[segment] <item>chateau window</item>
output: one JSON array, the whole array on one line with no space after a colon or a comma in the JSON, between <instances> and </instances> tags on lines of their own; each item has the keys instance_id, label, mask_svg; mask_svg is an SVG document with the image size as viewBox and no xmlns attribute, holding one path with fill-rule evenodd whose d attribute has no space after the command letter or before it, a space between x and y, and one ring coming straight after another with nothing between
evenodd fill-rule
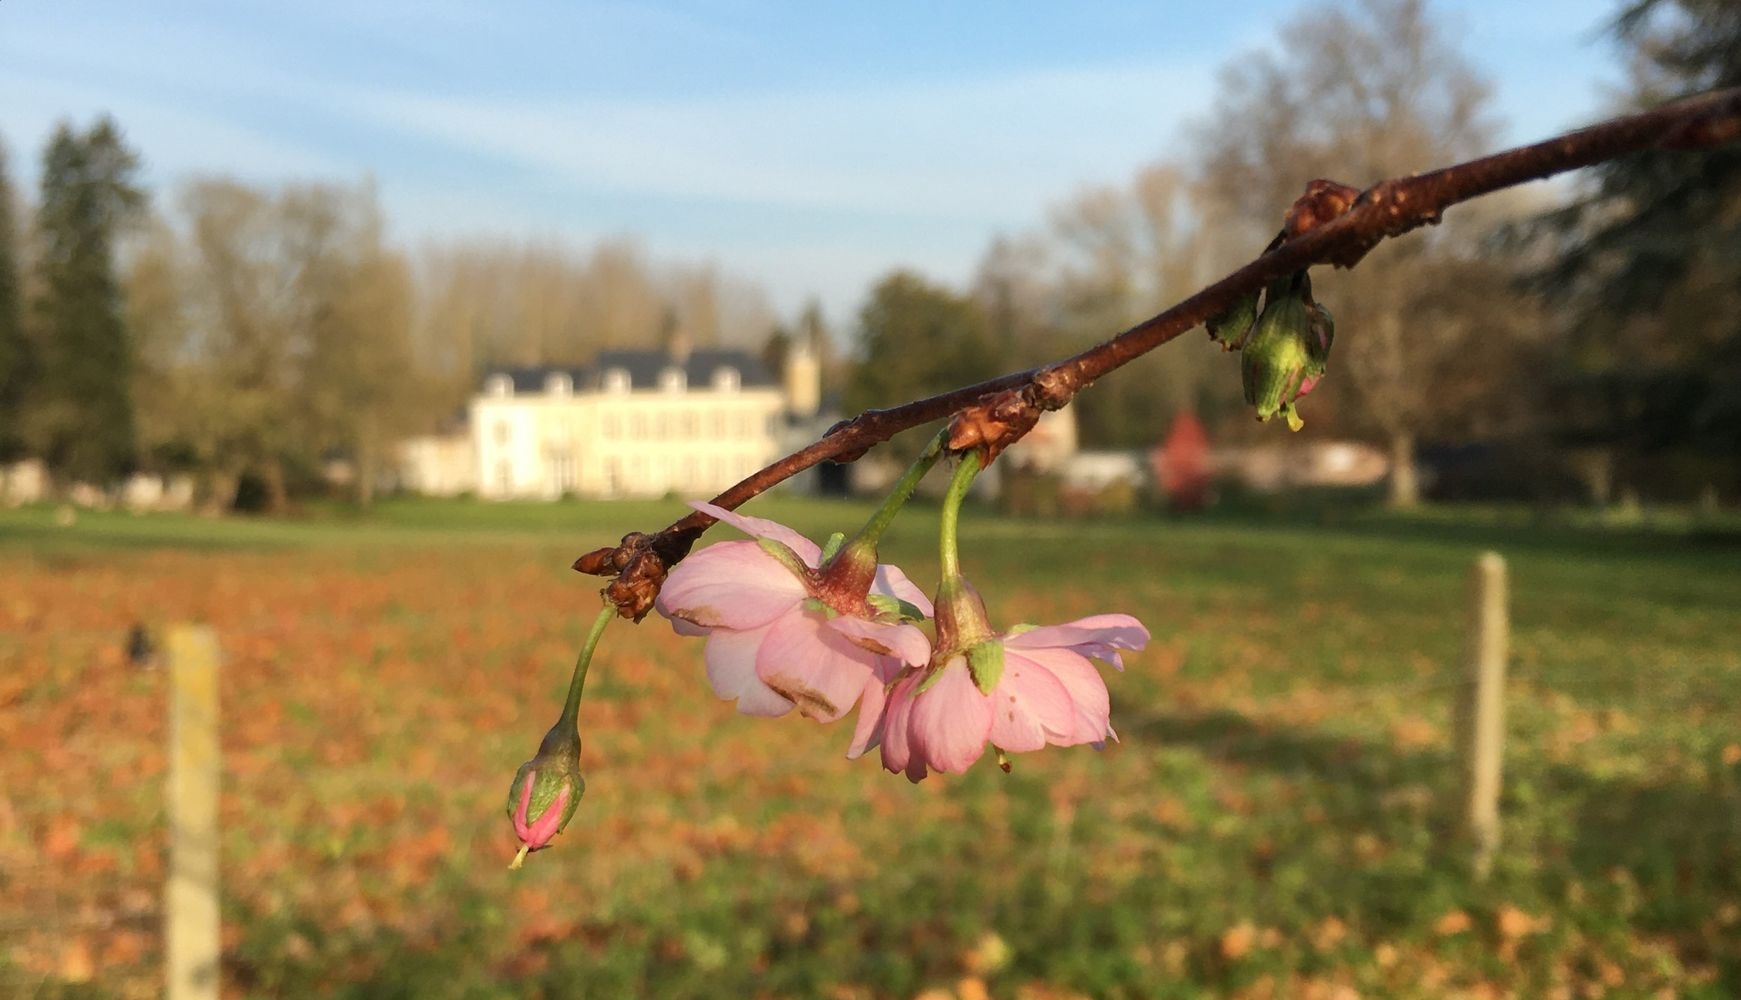
<instances>
[{"instance_id":1,"label":"chateau window","mask_svg":"<svg viewBox=\"0 0 1741 1000\"><path fill-rule=\"evenodd\" d=\"M564 397L571 395L573 386L571 377L565 373L553 373L547 377L545 384L545 392L551 396Z\"/></svg>"},{"instance_id":2,"label":"chateau window","mask_svg":"<svg viewBox=\"0 0 1741 1000\"><path fill-rule=\"evenodd\" d=\"M492 397L511 397L513 393L512 381L507 375L497 374L489 377L486 382L486 394Z\"/></svg>"},{"instance_id":3,"label":"chateau window","mask_svg":"<svg viewBox=\"0 0 1741 1000\"><path fill-rule=\"evenodd\" d=\"M604 373L603 382L603 387L606 392L626 392L631 388L630 377L627 370L620 368L611 368Z\"/></svg>"},{"instance_id":4,"label":"chateau window","mask_svg":"<svg viewBox=\"0 0 1741 1000\"><path fill-rule=\"evenodd\" d=\"M682 369L674 367L668 367L661 371L658 377L658 387L665 391L683 391L686 387L686 375Z\"/></svg>"},{"instance_id":5,"label":"chateau window","mask_svg":"<svg viewBox=\"0 0 1741 1000\"><path fill-rule=\"evenodd\" d=\"M548 449L546 455L547 473L551 486L557 494L572 492L576 484L576 464L573 454L565 447Z\"/></svg>"},{"instance_id":6,"label":"chateau window","mask_svg":"<svg viewBox=\"0 0 1741 1000\"><path fill-rule=\"evenodd\" d=\"M691 440L697 437L699 425L699 415L691 410L680 415L680 435L686 439Z\"/></svg>"},{"instance_id":7,"label":"chateau window","mask_svg":"<svg viewBox=\"0 0 1741 1000\"><path fill-rule=\"evenodd\" d=\"M496 422L494 430L494 435L496 444L502 446L506 446L511 438L512 430L511 425L508 421L505 420Z\"/></svg>"},{"instance_id":8,"label":"chateau window","mask_svg":"<svg viewBox=\"0 0 1741 1000\"><path fill-rule=\"evenodd\" d=\"M729 366L723 366L714 370L712 377L712 386L717 390L729 392L739 390L741 383L741 377L738 370Z\"/></svg>"},{"instance_id":9,"label":"chateau window","mask_svg":"<svg viewBox=\"0 0 1741 1000\"><path fill-rule=\"evenodd\" d=\"M607 439L615 439L621 437L622 433L622 420L620 416L615 414L609 414L605 417L604 424L604 434Z\"/></svg>"}]
</instances>

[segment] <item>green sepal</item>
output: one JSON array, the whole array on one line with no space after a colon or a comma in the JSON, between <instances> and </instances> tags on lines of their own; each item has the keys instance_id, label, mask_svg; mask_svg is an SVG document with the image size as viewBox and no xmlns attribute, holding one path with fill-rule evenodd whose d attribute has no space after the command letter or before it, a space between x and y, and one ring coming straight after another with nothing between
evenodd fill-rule
<instances>
[{"instance_id":1,"label":"green sepal","mask_svg":"<svg viewBox=\"0 0 1741 1000\"><path fill-rule=\"evenodd\" d=\"M835 532L829 536L822 547L821 554L821 564L827 564L838 553L845 541L845 535L841 532Z\"/></svg>"},{"instance_id":2,"label":"green sepal","mask_svg":"<svg viewBox=\"0 0 1741 1000\"><path fill-rule=\"evenodd\" d=\"M867 595L867 603L878 612L878 620L884 621L921 622L926 617L921 609L915 605L891 595L872 593Z\"/></svg>"},{"instance_id":3,"label":"green sepal","mask_svg":"<svg viewBox=\"0 0 1741 1000\"><path fill-rule=\"evenodd\" d=\"M1258 314L1259 292L1253 292L1236 301L1221 313L1209 319L1205 324L1210 338L1220 344L1228 351L1239 350L1246 338Z\"/></svg>"},{"instance_id":4,"label":"green sepal","mask_svg":"<svg viewBox=\"0 0 1741 1000\"><path fill-rule=\"evenodd\" d=\"M986 640L970 646L966 652L969 670L978 689L988 697L1000 682L1004 669L1004 647L1000 640Z\"/></svg>"},{"instance_id":5,"label":"green sepal","mask_svg":"<svg viewBox=\"0 0 1741 1000\"><path fill-rule=\"evenodd\" d=\"M801 580L811 577L812 571L795 552L783 543L766 537L756 539L756 544Z\"/></svg>"}]
</instances>

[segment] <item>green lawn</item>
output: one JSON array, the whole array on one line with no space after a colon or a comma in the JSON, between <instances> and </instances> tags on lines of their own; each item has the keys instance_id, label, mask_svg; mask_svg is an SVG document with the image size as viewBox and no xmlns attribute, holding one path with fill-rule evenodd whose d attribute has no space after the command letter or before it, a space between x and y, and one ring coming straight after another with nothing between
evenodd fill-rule
<instances>
[{"instance_id":1,"label":"green lawn","mask_svg":"<svg viewBox=\"0 0 1741 1000\"><path fill-rule=\"evenodd\" d=\"M558 845L510 875L501 797L549 721L597 588L565 567L579 552L679 516L677 503L502 505L415 501L273 522L86 513L62 527L45 508L0 513L0 716L8 727L0 818L0 980L48 995L152 995L162 854L163 673L127 669L117 651L128 624L213 620L224 642L226 982L237 995L707 997L1135 997L1741 996L1741 541L1694 519L1623 529L1507 511L1434 511L1408 519L1324 503L1301 515L1036 523L971 512L963 525L963 564L1006 624L1126 610L1148 623L1156 640L1109 681L1120 744L1017 756L1008 776L991 765L918 785L842 757L850 726L741 718L706 692L699 647L655 620L609 631L581 717L589 793ZM1504 842L1492 879L1474 882L1457 836L1452 729L1470 562L1488 546L1509 557L1514 591ZM923 582L935 575L934 510L920 505L899 521L883 553ZM818 536L853 528L869 507L775 497L751 508ZM32 931L13 917L24 906L55 916Z\"/></svg>"}]
</instances>

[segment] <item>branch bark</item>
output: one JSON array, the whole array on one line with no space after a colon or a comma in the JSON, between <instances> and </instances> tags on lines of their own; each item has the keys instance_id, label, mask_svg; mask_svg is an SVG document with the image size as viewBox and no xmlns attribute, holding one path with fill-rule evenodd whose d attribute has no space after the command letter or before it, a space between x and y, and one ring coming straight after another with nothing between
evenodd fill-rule
<instances>
[{"instance_id":1,"label":"branch bark","mask_svg":"<svg viewBox=\"0 0 1741 1000\"><path fill-rule=\"evenodd\" d=\"M825 460L849 462L900 432L977 405L995 405L1006 412L1017 398L1035 411L1059 409L1097 379L1216 316L1243 297L1284 276L1321 264L1352 268L1379 242L1439 221L1448 207L1496 191L1653 148L1702 150L1741 140L1741 87L1712 92L1430 172L1379 181L1351 200L1342 185L1315 180L1289 213L1283 236L1258 258L1179 303L1097 345L1050 365L1010 374L888 409L867 411L834 427L818 441L761 469L713 499L714 504L732 510L788 478ZM603 591L623 616L638 620L650 610L668 568L680 560L715 519L696 511L654 534L630 533L619 545L586 553L573 566L578 571L617 578ZM1016 421L1016 437L1033 423Z\"/></svg>"}]
</instances>

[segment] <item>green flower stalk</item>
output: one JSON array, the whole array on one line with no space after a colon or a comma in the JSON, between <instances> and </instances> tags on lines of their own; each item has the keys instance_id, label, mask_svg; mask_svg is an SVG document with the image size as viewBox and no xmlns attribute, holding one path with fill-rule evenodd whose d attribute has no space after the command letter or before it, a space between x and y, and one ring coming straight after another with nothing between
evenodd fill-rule
<instances>
[{"instance_id":1,"label":"green flower stalk","mask_svg":"<svg viewBox=\"0 0 1741 1000\"><path fill-rule=\"evenodd\" d=\"M586 787L579 766L581 743L577 724L578 710L590 663L605 627L616 614L613 606L603 608L590 630L575 665L561 716L545 735L535 757L521 765L511 785L506 808L521 846L509 867L519 869L528 853L546 848L573 816Z\"/></svg>"}]
</instances>

